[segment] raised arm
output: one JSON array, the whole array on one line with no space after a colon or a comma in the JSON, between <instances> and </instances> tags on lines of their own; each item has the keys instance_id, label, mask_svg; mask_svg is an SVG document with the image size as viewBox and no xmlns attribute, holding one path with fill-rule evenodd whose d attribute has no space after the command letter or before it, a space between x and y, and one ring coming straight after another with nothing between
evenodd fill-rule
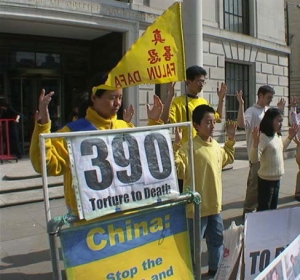
<instances>
[{"instance_id":1,"label":"raised arm","mask_svg":"<svg viewBox=\"0 0 300 280\"><path fill-rule=\"evenodd\" d=\"M237 123L238 127L243 128L245 128L245 123L244 106L243 94L242 90L238 90L240 91L236 91L236 94L237 100L239 104L237 119Z\"/></svg>"},{"instance_id":2,"label":"raised arm","mask_svg":"<svg viewBox=\"0 0 300 280\"><path fill-rule=\"evenodd\" d=\"M174 88L176 83L169 83L168 86L168 93L167 98L164 104L163 113L162 111L161 119L164 123L168 123L169 121L169 115L171 104L175 94L175 92Z\"/></svg>"},{"instance_id":3,"label":"raised arm","mask_svg":"<svg viewBox=\"0 0 300 280\"><path fill-rule=\"evenodd\" d=\"M297 98L293 97L292 97L290 106L289 117L289 121L291 125L294 124L298 124L299 126L300 122L297 117L297 109L296 111L297 103Z\"/></svg>"},{"instance_id":4,"label":"raised arm","mask_svg":"<svg viewBox=\"0 0 300 280\"><path fill-rule=\"evenodd\" d=\"M130 105L127 111L125 108L123 111L123 120L127 122L128 123L130 123L135 111L133 105Z\"/></svg>"},{"instance_id":5,"label":"raised arm","mask_svg":"<svg viewBox=\"0 0 300 280\"><path fill-rule=\"evenodd\" d=\"M218 101L217 112L219 115L220 120L222 117L223 107L225 96L226 98L227 87L225 83L221 83L221 85L220 90L218 87L217 89Z\"/></svg>"},{"instance_id":6,"label":"raised arm","mask_svg":"<svg viewBox=\"0 0 300 280\"><path fill-rule=\"evenodd\" d=\"M151 108L149 104L147 104L147 111L148 121L151 120L155 122L161 122L161 117L163 110L163 105L160 99L157 95L154 95L153 98L154 100L152 108Z\"/></svg>"},{"instance_id":7,"label":"raised arm","mask_svg":"<svg viewBox=\"0 0 300 280\"><path fill-rule=\"evenodd\" d=\"M51 123L48 107L54 93L55 92L51 92L45 95L45 90L42 90L39 99L39 110L40 111L36 112L35 119L36 121L30 144L30 149L29 153L32 164L36 172L40 173L42 172L41 167L40 153L39 140L39 135L42 133L50 133ZM55 138L51 139L45 139L46 156L47 172L49 176L55 176L64 174L69 165L68 159L69 159L67 150L64 142L62 138Z\"/></svg>"},{"instance_id":8,"label":"raised arm","mask_svg":"<svg viewBox=\"0 0 300 280\"><path fill-rule=\"evenodd\" d=\"M259 148L258 148L260 140L260 134L259 127L255 126L253 129L252 133L253 141L253 146L251 147L250 154L250 161L253 163L259 162L260 160L260 155L261 151L259 151Z\"/></svg>"}]
</instances>

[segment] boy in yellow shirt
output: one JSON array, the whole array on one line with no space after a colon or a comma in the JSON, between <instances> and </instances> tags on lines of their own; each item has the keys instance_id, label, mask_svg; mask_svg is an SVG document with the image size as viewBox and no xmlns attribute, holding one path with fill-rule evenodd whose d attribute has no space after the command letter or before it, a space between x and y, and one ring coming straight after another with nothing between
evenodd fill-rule
<instances>
[{"instance_id":1,"label":"boy in yellow shirt","mask_svg":"<svg viewBox=\"0 0 300 280\"><path fill-rule=\"evenodd\" d=\"M192 117L193 125L197 133L193 140L193 151L195 171L195 189L201 196L201 238L205 233L209 257L208 264L209 268L208 275L214 275L217 271L223 251L223 221L220 214L222 205L222 181L221 177L222 169L225 165L232 163L234 160L234 151L236 124L230 120L227 124L226 131L229 137L223 148L212 138L215 126L215 110L211 107L207 105L199 105L193 112ZM178 178L183 180L184 189L190 186L190 167L188 155L189 146L187 142L181 146L180 143L182 135L178 128L175 133L174 154ZM189 204L187 212L189 227L190 236L193 231L193 206ZM191 248L193 252L192 236L191 239Z\"/></svg>"}]
</instances>

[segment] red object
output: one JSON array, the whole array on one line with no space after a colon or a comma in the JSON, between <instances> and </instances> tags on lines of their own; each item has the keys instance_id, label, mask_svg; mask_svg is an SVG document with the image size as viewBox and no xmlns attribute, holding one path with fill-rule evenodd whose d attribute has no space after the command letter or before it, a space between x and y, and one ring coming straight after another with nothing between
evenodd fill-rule
<instances>
[{"instance_id":1,"label":"red object","mask_svg":"<svg viewBox=\"0 0 300 280\"><path fill-rule=\"evenodd\" d=\"M16 160L16 162L18 162L18 158L17 157L10 154L10 150L9 131L9 122L12 121L16 121L13 119L0 119L0 159L1 163L5 160Z\"/></svg>"}]
</instances>

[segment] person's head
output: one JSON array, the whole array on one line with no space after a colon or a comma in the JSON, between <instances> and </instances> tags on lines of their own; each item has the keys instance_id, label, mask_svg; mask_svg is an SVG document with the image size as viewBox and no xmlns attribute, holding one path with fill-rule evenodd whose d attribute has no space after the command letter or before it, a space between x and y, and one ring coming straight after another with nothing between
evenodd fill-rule
<instances>
[{"instance_id":1,"label":"person's head","mask_svg":"<svg viewBox=\"0 0 300 280\"><path fill-rule=\"evenodd\" d=\"M191 94L195 95L202 91L205 81L207 73L205 69L199 66L192 66L186 69L186 85L188 89L188 93Z\"/></svg>"},{"instance_id":2,"label":"person's head","mask_svg":"<svg viewBox=\"0 0 300 280\"><path fill-rule=\"evenodd\" d=\"M267 85L264 85L259 88L257 93L258 99L257 104L261 106L262 107L269 106L272 101L273 97L275 93L274 89L271 87Z\"/></svg>"},{"instance_id":3,"label":"person's head","mask_svg":"<svg viewBox=\"0 0 300 280\"><path fill-rule=\"evenodd\" d=\"M211 107L207 105L198 105L194 110L192 115L193 125L198 134L202 139L206 141L210 141L210 137L213 136L215 125L215 110Z\"/></svg>"},{"instance_id":4,"label":"person's head","mask_svg":"<svg viewBox=\"0 0 300 280\"><path fill-rule=\"evenodd\" d=\"M89 84L89 106L93 108L98 114L100 116L104 118L110 118L115 116L121 106L122 100L122 89L110 90L99 89L95 90L94 87L101 85L105 83L108 77L106 73L100 72L93 76ZM80 108L79 111L82 112L82 108Z\"/></svg>"},{"instance_id":5,"label":"person's head","mask_svg":"<svg viewBox=\"0 0 300 280\"><path fill-rule=\"evenodd\" d=\"M86 114L86 110L88 106L89 97L89 93L85 91L82 91L75 94L72 105L72 111L77 113L79 119L80 118L84 118Z\"/></svg>"},{"instance_id":6,"label":"person's head","mask_svg":"<svg viewBox=\"0 0 300 280\"><path fill-rule=\"evenodd\" d=\"M281 111L277 108L269 108L266 112L260 124L260 131L266 135L270 137L273 137L275 133L278 133L280 135L283 119L283 117Z\"/></svg>"}]
</instances>

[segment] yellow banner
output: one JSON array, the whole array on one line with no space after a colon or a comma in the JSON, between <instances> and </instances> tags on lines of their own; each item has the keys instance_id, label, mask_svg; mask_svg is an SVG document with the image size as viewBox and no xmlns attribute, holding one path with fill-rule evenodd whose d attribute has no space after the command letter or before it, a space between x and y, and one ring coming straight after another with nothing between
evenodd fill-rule
<instances>
[{"instance_id":1,"label":"yellow banner","mask_svg":"<svg viewBox=\"0 0 300 280\"><path fill-rule=\"evenodd\" d=\"M157 18L155 22L148 27L141 37L139 37L112 71L108 74L108 78L105 85L99 85L93 89L94 93L98 89L105 89L110 90L118 88L124 88L141 84L158 84L185 80L185 59L183 37L181 11L181 3L175 2L172 6L167 9L162 15Z\"/></svg>"}]
</instances>

